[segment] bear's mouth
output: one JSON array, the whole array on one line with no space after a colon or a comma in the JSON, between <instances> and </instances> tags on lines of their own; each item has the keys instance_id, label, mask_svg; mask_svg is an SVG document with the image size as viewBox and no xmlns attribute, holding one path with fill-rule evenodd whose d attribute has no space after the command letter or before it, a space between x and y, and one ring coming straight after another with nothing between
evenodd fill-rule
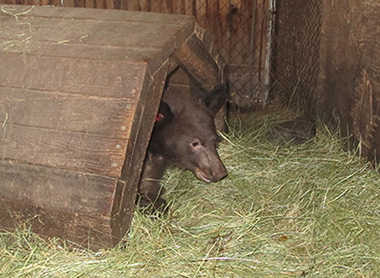
<instances>
[{"instance_id":1,"label":"bear's mouth","mask_svg":"<svg viewBox=\"0 0 380 278\"><path fill-rule=\"evenodd\" d=\"M198 179L207 183L211 183L212 181L206 177L205 173L200 169L198 168L196 168L194 172L195 175Z\"/></svg>"}]
</instances>

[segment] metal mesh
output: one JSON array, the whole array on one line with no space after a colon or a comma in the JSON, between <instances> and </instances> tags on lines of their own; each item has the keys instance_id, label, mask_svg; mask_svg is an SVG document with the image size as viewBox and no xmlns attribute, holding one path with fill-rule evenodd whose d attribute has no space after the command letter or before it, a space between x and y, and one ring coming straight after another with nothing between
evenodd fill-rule
<instances>
[{"instance_id":1,"label":"metal mesh","mask_svg":"<svg viewBox=\"0 0 380 278\"><path fill-rule=\"evenodd\" d=\"M282 103L306 113L311 117L314 117L317 98L317 84L319 69L319 57L321 22L321 16L322 0L310 0L306 1L300 0L277 0L276 29L274 37L274 52L275 54L272 65L272 78L271 95Z\"/></svg>"}]
</instances>

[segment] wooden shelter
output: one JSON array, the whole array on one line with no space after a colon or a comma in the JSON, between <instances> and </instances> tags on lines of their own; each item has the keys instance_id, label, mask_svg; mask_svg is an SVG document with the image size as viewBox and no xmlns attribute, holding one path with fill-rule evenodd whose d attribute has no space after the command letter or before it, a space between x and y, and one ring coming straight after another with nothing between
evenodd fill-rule
<instances>
[{"instance_id":1,"label":"wooden shelter","mask_svg":"<svg viewBox=\"0 0 380 278\"><path fill-rule=\"evenodd\" d=\"M173 83L184 78L173 73L179 67L186 77L201 88L209 90L222 80L224 65L204 30L197 25L192 17L187 16L129 12L125 11L21 6L0 6L0 223L0 229L12 229L21 223L30 224L34 231L43 235L60 237L94 249L111 247L118 243L130 226L138 183L145 153L165 83L169 74Z\"/></svg>"}]
</instances>

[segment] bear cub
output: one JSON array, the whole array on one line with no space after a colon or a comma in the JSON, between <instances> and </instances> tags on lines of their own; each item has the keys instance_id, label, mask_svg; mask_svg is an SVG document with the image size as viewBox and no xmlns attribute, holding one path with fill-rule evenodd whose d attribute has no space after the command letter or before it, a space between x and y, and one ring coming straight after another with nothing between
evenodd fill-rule
<instances>
[{"instance_id":1,"label":"bear cub","mask_svg":"<svg viewBox=\"0 0 380 278\"><path fill-rule=\"evenodd\" d=\"M219 181L227 176L227 171L220 158L217 152L217 145L220 139L217 134L214 119L216 114L224 104L228 96L226 87L223 83L215 87L212 91L200 94L197 97L168 87L164 92L145 158L142 174L139 185L137 203L141 209L149 213L159 211L164 213L167 209L167 202L161 197L166 190L160 185L160 181L168 167L177 167L181 169L192 171L198 179L207 183Z\"/></svg>"}]
</instances>

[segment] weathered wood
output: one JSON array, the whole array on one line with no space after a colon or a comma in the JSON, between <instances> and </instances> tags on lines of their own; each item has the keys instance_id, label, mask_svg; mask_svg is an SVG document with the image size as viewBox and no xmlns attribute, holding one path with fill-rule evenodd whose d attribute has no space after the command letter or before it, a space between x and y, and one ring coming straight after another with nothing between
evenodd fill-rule
<instances>
[{"instance_id":1,"label":"weathered wood","mask_svg":"<svg viewBox=\"0 0 380 278\"><path fill-rule=\"evenodd\" d=\"M0 218L1 228L11 229L21 224L31 225L34 231L46 236L55 236L70 240L95 249L114 246L120 238L113 238L111 231L111 213L115 204L115 193L127 185L114 179L102 176L85 174L78 175L77 172L4 161L0 161L0 179L2 183L2 189L0 193Z\"/></svg>"},{"instance_id":2,"label":"weathered wood","mask_svg":"<svg viewBox=\"0 0 380 278\"><path fill-rule=\"evenodd\" d=\"M90 215L98 217L110 217L114 195L117 185L118 180L109 177L97 175L85 174L78 175L77 171L64 170L57 168L52 168L25 164L14 161L0 161L0 178L3 184L8 186L2 186L0 193L0 199L14 200L19 203L24 203L39 206L47 209L63 211L85 215Z\"/></svg>"},{"instance_id":3,"label":"weathered wood","mask_svg":"<svg viewBox=\"0 0 380 278\"><path fill-rule=\"evenodd\" d=\"M191 17L182 15L173 15L169 16L156 13L150 13L150 14L116 10L101 10L101 11L94 9L69 9L59 8L37 7L34 8L29 11L31 7L21 6L6 6L5 9L11 13L17 13L21 11L28 11L28 13L18 15L20 18L25 17L34 17L65 18L69 20L84 20L94 20L108 22L147 22L161 24L165 21L165 24L183 24L186 22L190 22L194 21ZM7 16L5 15L0 13L1 16Z\"/></svg>"},{"instance_id":4,"label":"weathered wood","mask_svg":"<svg viewBox=\"0 0 380 278\"><path fill-rule=\"evenodd\" d=\"M188 39L186 43L181 46L175 53L175 57L179 64L184 70L199 86L208 90L211 90L216 84L220 83L220 77L219 75L220 69L217 65L214 60L209 54L204 47L204 45L200 39L194 34L192 37Z\"/></svg>"},{"instance_id":5,"label":"weathered wood","mask_svg":"<svg viewBox=\"0 0 380 278\"><path fill-rule=\"evenodd\" d=\"M144 48L157 48L161 49L166 40L161 37L163 28L168 36L175 35L179 28L187 26L189 22L189 18L183 22L177 24L162 22L155 22L121 21L123 22L112 21L104 23L98 20L84 22L80 19L70 20L70 24L68 27L68 18L21 17L16 29L14 19L8 16L0 16L3 29L12 28L12 35L15 36L24 33L28 34L28 32L42 41L53 42L56 44L67 43L71 42L75 43L105 46L131 47L138 48L144 51ZM0 37L9 39L9 32L0 33ZM90 33L89 30L97 30ZM102 40L106 36L108 40ZM119 36L121 32L124 36Z\"/></svg>"},{"instance_id":6,"label":"weathered wood","mask_svg":"<svg viewBox=\"0 0 380 278\"><path fill-rule=\"evenodd\" d=\"M90 216L71 213L67 213L55 210L50 210L34 205L6 200L0 198L0 214L1 228L11 230L18 228L31 227L34 232L39 234L44 237L57 237L63 239L69 239L68 246L71 243L96 250L103 248L112 248L121 238L115 239L112 234L108 219L100 218L94 218Z\"/></svg>"},{"instance_id":7,"label":"weathered wood","mask_svg":"<svg viewBox=\"0 0 380 278\"><path fill-rule=\"evenodd\" d=\"M55 92L0 87L0 123L5 126L9 124L48 129L54 129L58 131L71 131L107 137L127 139L130 131L131 119L134 113L133 107L136 101L130 98L118 98L92 97ZM5 136L4 131L0 130L0 137Z\"/></svg>"},{"instance_id":8,"label":"weathered wood","mask_svg":"<svg viewBox=\"0 0 380 278\"><path fill-rule=\"evenodd\" d=\"M123 166L123 162L125 154L126 143L125 139L119 138L109 138L101 136L77 132L57 131L59 130L13 125L8 124L1 129L0 151L2 159L16 160L22 162L76 170L80 172L87 172L114 177L119 177Z\"/></svg>"},{"instance_id":9,"label":"weathered wood","mask_svg":"<svg viewBox=\"0 0 380 278\"><path fill-rule=\"evenodd\" d=\"M238 94L250 95L252 89L250 83L252 69L259 74L264 70L264 64L266 57L265 51L267 38L268 4L268 0L183 0L177 1L157 0L153 1L149 0L87 0L85 1L72 0L63 2L65 6L79 7L86 6L87 8L120 9L132 11L137 11L193 15L197 20L200 25L208 30L220 52L230 66L231 83L235 83L233 89L242 92ZM36 4L44 5L51 4L57 6L62 4L60 0L32 0ZM0 0L0 3L27 4L30 1ZM254 82L252 82L256 87L259 81L259 76L254 76ZM251 34L254 36L251 43ZM255 2L257 9L253 8ZM119 21L115 20L115 24Z\"/></svg>"},{"instance_id":10,"label":"weathered wood","mask_svg":"<svg viewBox=\"0 0 380 278\"><path fill-rule=\"evenodd\" d=\"M151 133L157 113L165 84L165 77L167 76L170 65L169 61L167 61L158 72L156 72L155 76L144 83L143 87L147 93L143 96L142 101L145 105L138 105L136 113L134 128L131 133L132 135L129 141L128 148L133 149L133 155L126 157L121 179L126 181L126 184L131 185L137 185L141 175L134 175L137 170L139 174L143 164L143 160L149 141L146 135L147 133ZM133 214L133 209L137 192L137 187L128 186L123 188L123 191L120 195L120 208L113 218L113 222L119 224L113 230L114 235L121 238L129 227Z\"/></svg>"},{"instance_id":11,"label":"weathered wood","mask_svg":"<svg viewBox=\"0 0 380 278\"><path fill-rule=\"evenodd\" d=\"M32 226L33 230L48 236L56 236L95 248L114 246L123 236L128 229L132 219L137 187L146 150L159 106L167 76L180 65L185 73L184 79L194 78L202 88L211 88L220 82L223 65L212 48L212 43L206 40L203 33L190 17L84 9L29 7L7 7L2 8L6 13L0 12L0 111L0 222L0 228L11 228L17 223L28 221ZM104 5L110 5L111 1L104 1ZM12 14L18 14L17 22Z\"/></svg>"},{"instance_id":12,"label":"weathered wood","mask_svg":"<svg viewBox=\"0 0 380 278\"><path fill-rule=\"evenodd\" d=\"M189 76L185 73L183 69L179 67L176 70L170 77L170 86L176 85L180 85L185 86L189 88L190 84Z\"/></svg>"},{"instance_id":13,"label":"weathered wood","mask_svg":"<svg viewBox=\"0 0 380 278\"><path fill-rule=\"evenodd\" d=\"M86 0L85 3L85 7L88 8L96 8L95 1L93 0Z\"/></svg>"},{"instance_id":14,"label":"weathered wood","mask_svg":"<svg viewBox=\"0 0 380 278\"><path fill-rule=\"evenodd\" d=\"M135 88L140 88L146 64L141 63L137 64L126 61L111 61L92 59L86 59L59 57L39 56L15 53L1 53L0 74L0 83L3 87L20 88L27 88L32 90L51 91L56 91L83 95L126 98L135 99L141 92Z\"/></svg>"}]
</instances>

